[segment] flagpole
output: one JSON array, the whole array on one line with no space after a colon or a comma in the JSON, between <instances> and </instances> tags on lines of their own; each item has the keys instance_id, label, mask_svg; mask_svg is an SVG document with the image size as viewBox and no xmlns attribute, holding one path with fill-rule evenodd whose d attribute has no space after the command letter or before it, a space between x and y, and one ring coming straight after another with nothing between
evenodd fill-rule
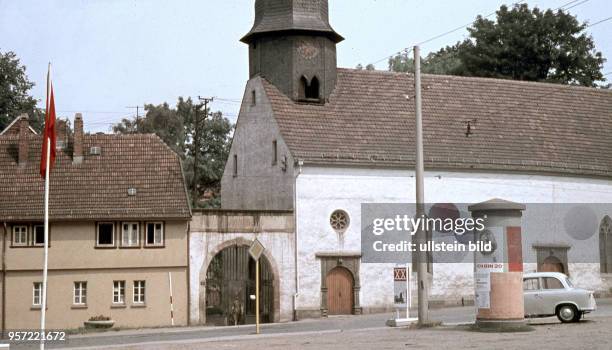
<instances>
[{"instance_id":1,"label":"flagpole","mask_svg":"<svg viewBox=\"0 0 612 350\"><path fill-rule=\"evenodd\" d=\"M40 349L44 350L45 346L45 332L47 292L48 266L48 249L49 225L48 218L49 192L50 162L51 140L48 134L47 137L42 141L46 143L46 158L45 181L44 212L44 254L43 275L42 292L41 315L41 338ZM48 120L50 72L51 63L50 62L48 67L47 84L46 116ZM49 122L45 119L45 123Z\"/></svg>"}]
</instances>

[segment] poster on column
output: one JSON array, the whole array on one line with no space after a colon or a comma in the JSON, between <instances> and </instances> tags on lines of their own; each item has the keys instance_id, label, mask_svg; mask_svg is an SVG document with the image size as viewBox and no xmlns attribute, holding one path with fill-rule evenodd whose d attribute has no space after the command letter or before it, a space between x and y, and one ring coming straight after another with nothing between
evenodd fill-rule
<instances>
[{"instance_id":1,"label":"poster on column","mask_svg":"<svg viewBox=\"0 0 612 350\"><path fill-rule=\"evenodd\" d=\"M491 251L475 252L475 270L474 274L475 280L475 303L477 308L482 309L490 309L491 279L491 273L498 272L505 272L505 267L504 258L505 254L504 249L505 245L504 240L503 228L499 227L492 227L482 232L477 239L486 243L491 243Z\"/></svg>"}]
</instances>

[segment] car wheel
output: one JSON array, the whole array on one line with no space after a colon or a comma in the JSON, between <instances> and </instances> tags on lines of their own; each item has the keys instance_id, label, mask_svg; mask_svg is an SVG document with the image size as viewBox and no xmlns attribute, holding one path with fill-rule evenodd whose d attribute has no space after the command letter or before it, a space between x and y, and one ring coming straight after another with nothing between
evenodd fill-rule
<instances>
[{"instance_id":1,"label":"car wheel","mask_svg":"<svg viewBox=\"0 0 612 350\"><path fill-rule=\"evenodd\" d=\"M558 306L557 312L556 314L559 320L563 323L575 322L579 319L580 315L575 306L571 305L563 305L559 307Z\"/></svg>"}]
</instances>

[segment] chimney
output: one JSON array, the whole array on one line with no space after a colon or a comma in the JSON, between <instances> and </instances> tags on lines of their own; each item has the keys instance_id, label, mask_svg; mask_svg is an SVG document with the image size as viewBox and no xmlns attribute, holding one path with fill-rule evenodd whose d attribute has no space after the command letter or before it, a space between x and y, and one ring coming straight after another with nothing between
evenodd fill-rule
<instances>
[{"instance_id":1,"label":"chimney","mask_svg":"<svg viewBox=\"0 0 612 350\"><path fill-rule=\"evenodd\" d=\"M65 148L68 140L67 120L61 119L57 119L56 124L56 148L57 150L61 150Z\"/></svg>"},{"instance_id":2,"label":"chimney","mask_svg":"<svg viewBox=\"0 0 612 350\"><path fill-rule=\"evenodd\" d=\"M74 121L74 133L73 156L73 164L78 164L82 163L83 159L83 122L81 113L76 113Z\"/></svg>"},{"instance_id":3,"label":"chimney","mask_svg":"<svg viewBox=\"0 0 612 350\"><path fill-rule=\"evenodd\" d=\"M20 118L19 123L19 141L18 158L18 162L21 167L26 164L28 159L29 149L29 120L27 114L23 114L18 118Z\"/></svg>"}]
</instances>

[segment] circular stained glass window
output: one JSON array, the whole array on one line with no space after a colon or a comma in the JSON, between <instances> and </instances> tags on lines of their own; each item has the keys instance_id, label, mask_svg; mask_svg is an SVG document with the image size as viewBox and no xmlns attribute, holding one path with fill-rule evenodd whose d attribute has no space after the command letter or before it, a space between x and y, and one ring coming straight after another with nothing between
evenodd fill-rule
<instances>
[{"instance_id":1,"label":"circular stained glass window","mask_svg":"<svg viewBox=\"0 0 612 350\"><path fill-rule=\"evenodd\" d=\"M330 219L330 224L333 229L340 233L344 232L348 227L349 225L349 219L348 215L345 211L341 210L336 210L331 214Z\"/></svg>"}]
</instances>

